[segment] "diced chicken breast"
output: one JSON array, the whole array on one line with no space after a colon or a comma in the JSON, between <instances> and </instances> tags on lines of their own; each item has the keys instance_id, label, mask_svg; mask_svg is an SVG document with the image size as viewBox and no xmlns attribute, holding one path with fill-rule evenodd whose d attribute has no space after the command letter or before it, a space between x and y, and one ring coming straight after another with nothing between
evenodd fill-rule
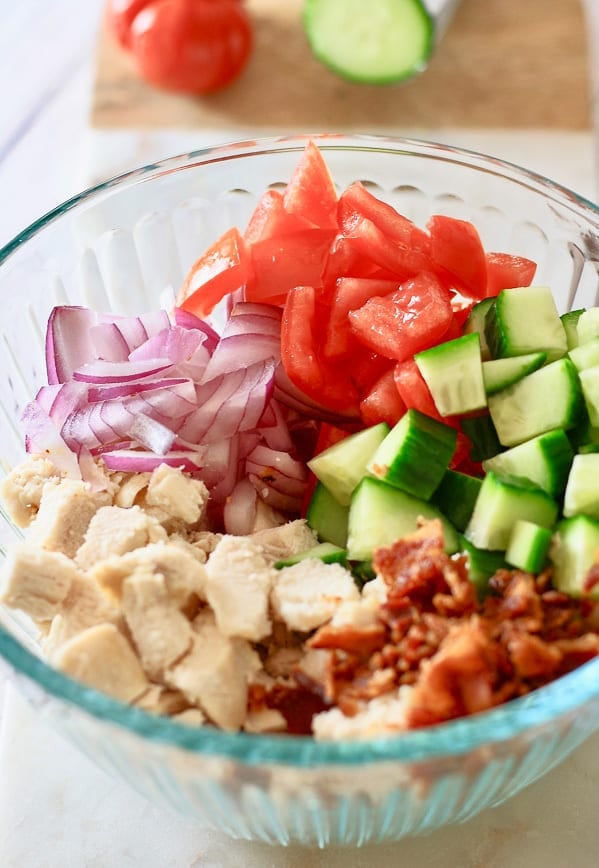
<instances>
[{"instance_id":1,"label":"diced chicken breast","mask_svg":"<svg viewBox=\"0 0 599 868\"><path fill-rule=\"evenodd\" d=\"M72 584L80 575L79 570L66 555L37 548L26 543L17 543L10 548L0 576L0 598L6 605L23 611L34 620L40 622L50 621L59 612Z\"/></svg>"},{"instance_id":2,"label":"diced chicken breast","mask_svg":"<svg viewBox=\"0 0 599 868\"><path fill-rule=\"evenodd\" d=\"M272 563L290 556L306 551L316 545L317 539L315 532L308 526L305 520L300 519L278 526L259 531L251 535L250 540L262 547L265 558Z\"/></svg>"},{"instance_id":3,"label":"diced chicken breast","mask_svg":"<svg viewBox=\"0 0 599 868\"><path fill-rule=\"evenodd\" d=\"M178 723L192 727L200 727L206 723L206 717L200 709L196 708L189 708L172 716L173 720Z\"/></svg>"},{"instance_id":4,"label":"diced chicken breast","mask_svg":"<svg viewBox=\"0 0 599 868\"><path fill-rule=\"evenodd\" d=\"M252 733L285 732L287 729L287 724L285 719L281 713L275 709L264 708L259 710L251 711L247 714L243 729L246 731Z\"/></svg>"},{"instance_id":5,"label":"diced chicken breast","mask_svg":"<svg viewBox=\"0 0 599 868\"><path fill-rule=\"evenodd\" d=\"M182 693L159 684L151 684L146 692L135 701L135 706L150 713L167 716L179 714L189 708L189 703Z\"/></svg>"},{"instance_id":6,"label":"diced chicken breast","mask_svg":"<svg viewBox=\"0 0 599 868\"><path fill-rule=\"evenodd\" d=\"M257 641L269 635L271 627L268 611L270 590L275 577L275 571L265 560L261 547L250 539L226 535L222 538L206 564L206 597L214 612L218 626L225 636L234 636Z\"/></svg>"},{"instance_id":7,"label":"diced chicken breast","mask_svg":"<svg viewBox=\"0 0 599 868\"><path fill-rule=\"evenodd\" d=\"M149 566L141 566L123 582L122 610L145 671L153 681L161 680L165 670L183 656L188 650L192 641L192 630L191 623L180 611L169 595L164 577L152 571Z\"/></svg>"},{"instance_id":8,"label":"diced chicken breast","mask_svg":"<svg viewBox=\"0 0 599 868\"><path fill-rule=\"evenodd\" d=\"M306 632L317 628L330 619L339 605L344 601L359 600L360 594L349 571L338 564L326 564L316 559L306 559L297 564L278 570L271 594L271 602L274 612L290 629Z\"/></svg>"},{"instance_id":9,"label":"diced chicken breast","mask_svg":"<svg viewBox=\"0 0 599 868\"><path fill-rule=\"evenodd\" d=\"M44 488L38 513L31 525L29 540L31 545L54 551L59 551L73 559L84 540L85 534L92 518L99 509L111 504L111 495L105 491L94 491L85 483L78 480L64 479L58 484L48 484Z\"/></svg>"},{"instance_id":10,"label":"diced chicken breast","mask_svg":"<svg viewBox=\"0 0 599 868\"><path fill-rule=\"evenodd\" d=\"M109 598L105 595L100 587L87 575L77 571L70 585L69 591L63 601L58 614L53 618L50 629L43 643L45 651L49 654L82 631L94 626L104 623L112 623L118 626L122 621L120 609L113 605Z\"/></svg>"},{"instance_id":11,"label":"diced chicken breast","mask_svg":"<svg viewBox=\"0 0 599 868\"><path fill-rule=\"evenodd\" d=\"M19 527L27 527L35 517L38 511L44 487L49 481L58 482L62 475L52 462L42 456L32 456L12 470L0 483L0 497L12 521Z\"/></svg>"},{"instance_id":12,"label":"diced chicken breast","mask_svg":"<svg viewBox=\"0 0 599 868\"><path fill-rule=\"evenodd\" d=\"M254 533L275 528L284 525L287 519L280 513L267 504L259 497L256 498L256 512L252 532Z\"/></svg>"},{"instance_id":13,"label":"diced chicken breast","mask_svg":"<svg viewBox=\"0 0 599 868\"><path fill-rule=\"evenodd\" d=\"M129 508L135 505L140 494L148 486L151 473L135 473L133 474L128 474L121 481L114 497L114 505L124 508Z\"/></svg>"},{"instance_id":14,"label":"diced chicken breast","mask_svg":"<svg viewBox=\"0 0 599 868\"><path fill-rule=\"evenodd\" d=\"M136 506L126 509L115 506L105 506L98 510L89 523L83 543L77 551L75 559L78 565L87 569L113 555L121 555L167 538L166 533L159 522Z\"/></svg>"},{"instance_id":15,"label":"diced chicken breast","mask_svg":"<svg viewBox=\"0 0 599 868\"><path fill-rule=\"evenodd\" d=\"M357 629L368 629L375 626L379 623L378 616L380 609L380 603L375 594L366 597L362 596L359 600L350 600L342 602L332 615L331 622L332 627L350 626Z\"/></svg>"},{"instance_id":16,"label":"diced chicken breast","mask_svg":"<svg viewBox=\"0 0 599 868\"><path fill-rule=\"evenodd\" d=\"M192 531L184 537L175 537L178 539L184 538L194 550L196 557L206 564L206 562L222 538L223 534L219 533L215 533L208 531Z\"/></svg>"},{"instance_id":17,"label":"diced chicken breast","mask_svg":"<svg viewBox=\"0 0 599 868\"><path fill-rule=\"evenodd\" d=\"M127 703L133 702L147 690L149 684L141 665L133 649L125 637L114 624L100 624L83 631L61 646L52 656L52 663L63 672L89 686Z\"/></svg>"},{"instance_id":18,"label":"diced chicken breast","mask_svg":"<svg viewBox=\"0 0 599 868\"><path fill-rule=\"evenodd\" d=\"M191 704L198 705L215 724L228 731L238 731L242 726L246 716L248 689L248 684L252 677L261 667L260 658L244 640L228 638L221 633L211 613L203 612L194 621L194 633L191 651L166 673L167 684L183 692Z\"/></svg>"},{"instance_id":19,"label":"diced chicken breast","mask_svg":"<svg viewBox=\"0 0 599 868\"><path fill-rule=\"evenodd\" d=\"M362 593L362 597L365 599L372 598L376 599L379 605L383 605L387 600L388 592L388 586L383 577L377 575L374 579L369 581L363 586Z\"/></svg>"},{"instance_id":20,"label":"diced chicken breast","mask_svg":"<svg viewBox=\"0 0 599 868\"><path fill-rule=\"evenodd\" d=\"M189 525L197 524L202 517L209 498L208 489L202 481L184 474L180 469L163 464L152 472L145 497L146 506L160 508L172 519L178 519Z\"/></svg>"},{"instance_id":21,"label":"diced chicken breast","mask_svg":"<svg viewBox=\"0 0 599 868\"><path fill-rule=\"evenodd\" d=\"M409 690L408 686L373 699L365 705L355 716L347 717L338 707L315 715L312 720L312 726L315 739L323 741L336 741L358 739L366 739L383 735L388 735L406 728L404 691Z\"/></svg>"}]
</instances>

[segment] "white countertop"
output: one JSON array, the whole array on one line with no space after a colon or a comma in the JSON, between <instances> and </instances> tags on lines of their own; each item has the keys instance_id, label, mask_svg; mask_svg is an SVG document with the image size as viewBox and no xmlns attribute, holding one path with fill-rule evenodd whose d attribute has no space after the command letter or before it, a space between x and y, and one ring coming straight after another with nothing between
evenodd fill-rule
<instances>
[{"instance_id":1,"label":"white countertop","mask_svg":"<svg viewBox=\"0 0 599 868\"><path fill-rule=\"evenodd\" d=\"M285 850L237 842L200 829L153 806L94 767L74 749L36 720L11 685L4 685L0 671L0 704L5 699L0 728L0 868L170 868L254 868L287 868L319 866L447 868L592 868L599 863L599 735L589 741L560 767L502 807L487 812L464 825L444 829L427 838L406 840L396 845L352 851ZM13 5L6 2L0 34L0 173L0 245L30 221L91 182L159 158L235 138L225 130L207 135L200 131L128 132L98 132L87 128L93 42L102 0L25 0ZM599 186L594 169L591 136L571 133L440 130L426 137L488 152L536 170L594 199ZM396 130L404 135L418 135L418 130Z\"/></svg>"}]
</instances>

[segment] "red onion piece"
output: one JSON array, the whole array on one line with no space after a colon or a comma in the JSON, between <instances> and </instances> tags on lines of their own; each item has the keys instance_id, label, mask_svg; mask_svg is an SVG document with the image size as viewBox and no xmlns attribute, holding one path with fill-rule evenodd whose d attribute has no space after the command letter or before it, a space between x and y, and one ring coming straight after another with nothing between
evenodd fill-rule
<instances>
[{"instance_id":1,"label":"red onion piece","mask_svg":"<svg viewBox=\"0 0 599 868\"><path fill-rule=\"evenodd\" d=\"M244 367L269 359L273 359L278 362L280 358L280 338L276 336L259 334L241 334L228 337L223 337L216 348L207 366L201 382L207 382L221 375L239 371L241 359Z\"/></svg>"},{"instance_id":2,"label":"red onion piece","mask_svg":"<svg viewBox=\"0 0 599 868\"><path fill-rule=\"evenodd\" d=\"M186 329L196 329L205 333L207 340L205 345L211 354L219 341L219 336L209 323L197 317L193 314L180 308L174 307L174 317L176 325Z\"/></svg>"},{"instance_id":3,"label":"red onion piece","mask_svg":"<svg viewBox=\"0 0 599 868\"><path fill-rule=\"evenodd\" d=\"M298 514L301 508L301 497L290 495L277 490L268 483L255 474L249 473L248 478L256 490L260 498L269 506L276 510L292 514Z\"/></svg>"},{"instance_id":4,"label":"red onion piece","mask_svg":"<svg viewBox=\"0 0 599 868\"><path fill-rule=\"evenodd\" d=\"M200 451L194 452L185 450L173 451L165 455L154 454L147 451L140 451L129 449L117 449L102 453L102 459L107 468L117 471L134 472L151 472L162 464L179 468L184 471L197 475L202 466L202 456Z\"/></svg>"},{"instance_id":5,"label":"red onion piece","mask_svg":"<svg viewBox=\"0 0 599 868\"><path fill-rule=\"evenodd\" d=\"M76 455L68 446L51 419L38 403L34 401L27 405L21 418L26 428L25 444L27 453L34 454L39 453L48 455L56 467L72 478L79 479L81 475Z\"/></svg>"},{"instance_id":6,"label":"red onion piece","mask_svg":"<svg viewBox=\"0 0 599 868\"><path fill-rule=\"evenodd\" d=\"M175 378L169 379L165 378L157 380L140 379L121 384L103 385L86 387L88 403L92 403L135 395L158 390L174 388L185 384L187 388L185 397L195 405L195 384L188 378Z\"/></svg>"},{"instance_id":7,"label":"red onion piece","mask_svg":"<svg viewBox=\"0 0 599 868\"><path fill-rule=\"evenodd\" d=\"M170 451L176 438L175 433L166 426L152 418L140 412L136 417L130 429L130 433L134 440L149 451L156 454L164 455Z\"/></svg>"},{"instance_id":8,"label":"red onion piece","mask_svg":"<svg viewBox=\"0 0 599 868\"><path fill-rule=\"evenodd\" d=\"M276 321L281 322L283 313L281 308L273 305L254 302L242 302L237 303L232 310L230 316L229 321L239 316L249 316L254 315L262 317L267 317Z\"/></svg>"},{"instance_id":9,"label":"red onion piece","mask_svg":"<svg viewBox=\"0 0 599 868\"><path fill-rule=\"evenodd\" d=\"M114 322L103 322L93 326L90 330L90 338L94 351L94 358L101 359L107 361L127 361L130 350L129 345Z\"/></svg>"},{"instance_id":10,"label":"red onion piece","mask_svg":"<svg viewBox=\"0 0 599 868\"><path fill-rule=\"evenodd\" d=\"M307 478L307 469L304 463L293 458L286 452L272 449L265 445L259 444L248 457L248 461L251 461L257 465L262 465L263 467L272 468L291 480L297 480L304 483Z\"/></svg>"},{"instance_id":11,"label":"red onion piece","mask_svg":"<svg viewBox=\"0 0 599 868\"><path fill-rule=\"evenodd\" d=\"M46 334L46 363L48 382L51 385L68 382L74 371L95 356L90 336L90 330L97 320L94 312L86 308L78 306L58 306L53 309L49 317Z\"/></svg>"},{"instance_id":12,"label":"red onion piece","mask_svg":"<svg viewBox=\"0 0 599 868\"><path fill-rule=\"evenodd\" d=\"M234 487L224 506L223 513L224 528L226 533L240 536L250 534L253 529L256 517L257 507L257 493L255 488L248 479L241 479Z\"/></svg>"},{"instance_id":13,"label":"red onion piece","mask_svg":"<svg viewBox=\"0 0 599 868\"><path fill-rule=\"evenodd\" d=\"M73 379L82 382L93 384L121 383L155 375L171 367L169 359L154 359L135 362L116 362L97 360L85 364L73 372Z\"/></svg>"},{"instance_id":14,"label":"red onion piece","mask_svg":"<svg viewBox=\"0 0 599 868\"><path fill-rule=\"evenodd\" d=\"M265 412L259 423L259 431L267 445L275 450L291 452L294 446L284 414L280 404L273 398L267 407Z\"/></svg>"},{"instance_id":15,"label":"red onion piece","mask_svg":"<svg viewBox=\"0 0 599 868\"><path fill-rule=\"evenodd\" d=\"M249 315L235 315L230 318L224 326L222 339L236 335L252 335L259 334L268 335L280 339L281 325L281 321L267 316L263 316L255 314Z\"/></svg>"}]
</instances>

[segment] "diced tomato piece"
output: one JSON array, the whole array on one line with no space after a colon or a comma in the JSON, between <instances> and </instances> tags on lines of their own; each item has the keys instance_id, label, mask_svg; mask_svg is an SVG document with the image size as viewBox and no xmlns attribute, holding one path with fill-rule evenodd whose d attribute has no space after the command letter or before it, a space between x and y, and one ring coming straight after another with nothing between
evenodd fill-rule
<instances>
[{"instance_id":1,"label":"diced tomato piece","mask_svg":"<svg viewBox=\"0 0 599 868\"><path fill-rule=\"evenodd\" d=\"M454 320L458 323L460 327L464 325L472 309L478 300L467 297L458 292L453 292L451 299L451 303L454 314Z\"/></svg>"},{"instance_id":2,"label":"diced tomato piece","mask_svg":"<svg viewBox=\"0 0 599 868\"><path fill-rule=\"evenodd\" d=\"M279 303L293 287L303 285L320 285L323 270L331 242L331 232L318 229L311 229L306 231L285 236L270 238L254 243L250 249L253 272L253 281L247 286L245 296L247 301L265 301Z\"/></svg>"},{"instance_id":3,"label":"diced tomato piece","mask_svg":"<svg viewBox=\"0 0 599 868\"><path fill-rule=\"evenodd\" d=\"M486 255L487 269L487 284L486 295L494 298L502 289L515 288L530 285L536 272L536 263L523 257L497 252L491 252Z\"/></svg>"},{"instance_id":4,"label":"diced tomato piece","mask_svg":"<svg viewBox=\"0 0 599 868\"><path fill-rule=\"evenodd\" d=\"M355 335L365 345L388 358L401 361L437 343L449 329L453 318L450 296L433 274L423 273L402 283L398 290L386 296L371 298L360 308L349 313L350 326Z\"/></svg>"},{"instance_id":5,"label":"diced tomato piece","mask_svg":"<svg viewBox=\"0 0 599 868\"><path fill-rule=\"evenodd\" d=\"M248 284L251 280L252 266L247 247L237 228L231 228L226 232L193 264L179 292L176 305L202 318L208 315L219 301L228 294Z\"/></svg>"},{"instance_id":6,"label":"diced tomato piece","mask_svg":"<svg viewBox=\"0 0 599 868\"><path fill-rule=\"evenodd\" d=\"M371 220L356 212L344 228L344 235L352 240L357 251L400 280L417 275L420 271L433 271L433 263L428 250L398 242L391 238Z\"/></svg>"},{"instance_id":7,"label":"diced tomato piece","mask_svg":"<svg viewBox=\"0 0 599 868\"><path fill-rule=\"evenodd\" d=\"M448 329L441 338L441 342L450 341L462 336L462 327L459 321L454 314L454 315Z\"/></svg>"},{"instance_id":8,"label":"diced tomato piece","mask_svg":"<svg viewBox=\"0 0 599 868\"><path fill-rule=\"evenodd\" d=\"M283 314L281 334L281 357L284 368L289 378L295 386L311 399L335 412L349 416L357 415L359 401L357 391L345 369L321 358L319 350L319 310L317 305L315 288L309 286L297 286L288 293Z\"/></svg>"},{"instance_id":9,"label":"diced tomato piece","mask_svg":"<svg viewBox=\"0 0 599 868\"><path fill-rule=\"evenodd\" d=\"M360 402L360 412L363 423L368 426L384 422L393 427L405 413L406 407L400 395L396 385L394 368L391 368L382 375L372 387L370 391Z\"/></svg>"},{"instance_id":10,"label":"diced tomato piece","mask_svg":"<svg viewBox=\"0 0 599 868\"><path fill-rule=\"evenodd\" d=\"M313 455L317 455L326 449L347 438L351 432L330 423L323 421L320 425L319 433Z\"/></svg>"},{"instance_id":11,"label":"diced tomato piece","mask_svg":"<svg viewBox=\"0 0 599 868\"><path fill-rule=\"evenodd\" d=\"M314 228L312 223L298 215L290 213L284 208L283 194L276 190L267 190L261 197L249 221L244 234L245 244L253 244L260 241L282 235L288 235L308 229Z\"/></svg>"},{"instance_id":12,"label":"diced tomato piece","mask_svg":"<svg viewBox=\"0 0 599 868\"><path fill-rule=\"evenodd\" d=\"M485 297L487 292L487 261L485 252L477 230L470 222L443 215L434 215L428 222L432 248L432 257L436 266L448 272L456 279L458 289L463 288L466 293L478 299Z\"/></svg>"},{"instance_id":13,"label":"diced tomato piece","mask_svg":"<svg viewBox=\"0 0 599 868\"><path fill-rule=\"evenodd\" d=\"M333 240L331 246L323 272L323 285L328 286L333 285L338 278L345 277L369 277L380 271L380 267L361 251L356 245L353 240L339 233Z\"/></svg>"},{"instance_id":14,"label":"diced tomato piece","mask_svg":"<svg viewBox=\"0 0 599 868\"><path fill-rule=\"evenodd\" d=\"M352 226L358 215L371 221L389 238L404 245L430 251L430 239L427 233L418 227L410 220L401 214L392 206L379 199L360 182L355 182L344 190L339 198L338 209L339 223L342 231L351 234Z\"/></svg>"},{"instance_id":15,"label":"diced tomato piece","mask_svg":"<svg viewBox=\"0 0 599 868\"><path fill-rule=\"evenodd\" d=\"M383 356L371 351L355 340L355 346L351 356L346 359L345 364L350 377L357 389L361 398L369 392L373 385L385 372L394 367L394 362Z\"/></svg>"},{"instance_id":16,"label":"diced tomato piece","mask_svg":"<svg viewBox=\"0 0 599 868\"><path fill-rule=\"evenodd\" d=\"M348 317L350 311L360 308L372 297L388 295L398 289L398 281L377 280L364 278L345 277L338 280L336 284L335 291L330 304L330 314L323 351L325 356L329 358L339 358L351 352L356 343L356 339L350 328Z\"/></svg>"},{"instance_id":17,"label":"diced tomato piece","mask_svg":"<svg viewBox=\"0 0 599 868\"><path fill-rule=\"evenodd\" d=\"M284 194L284 206L288 213L297 215L308 220L317 227L324 229L337 229L337 202L338 198L335 186L322 154L313 141L309 141L289 181Z\"/></svg>"},{"instance_id":18,"label":"diced tomato piece","mask_svg":"<svg viewBox=\"0 0 599 868\"><path fill-rule=\"evenodd\" d=\"M437 409L429 389L416 363L412 357L397 364L394 369L394 380L398 392L407 409L415 409L427 415L440 421L444 421Z\"/></svg>"}]
</instances>

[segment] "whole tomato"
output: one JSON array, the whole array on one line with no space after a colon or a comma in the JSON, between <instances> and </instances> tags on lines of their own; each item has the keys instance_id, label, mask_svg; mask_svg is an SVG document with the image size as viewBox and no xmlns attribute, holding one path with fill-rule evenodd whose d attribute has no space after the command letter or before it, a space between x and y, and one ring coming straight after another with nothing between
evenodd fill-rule
<instances>
[{"instance_id":1,"label":"whole tomato","mask_svg":"<svg viewBox=\"0 0 599 868\"><path fill-rule=\"evenodd\" d=\"M248 15L239 0L155 0L144 5L134 18L130 30L130 45L139 74L151 84L171 90L193 93L207 93L224 87L238 77L248 61L253 46L253 31Z\"/></svg>"},{"instance_id":2,"label":"whole tomato","mask_svg":"<svg viewBox=\"0 0 599 868\"><path fill-rule=\"evenodd\" d=\"M123 48L129 49L131 41L131 29L134 19L141 10L152 2L152 0L109 0L106 9L106 13L108 25L115 38Z\"/></svg>"}]
</instances>

